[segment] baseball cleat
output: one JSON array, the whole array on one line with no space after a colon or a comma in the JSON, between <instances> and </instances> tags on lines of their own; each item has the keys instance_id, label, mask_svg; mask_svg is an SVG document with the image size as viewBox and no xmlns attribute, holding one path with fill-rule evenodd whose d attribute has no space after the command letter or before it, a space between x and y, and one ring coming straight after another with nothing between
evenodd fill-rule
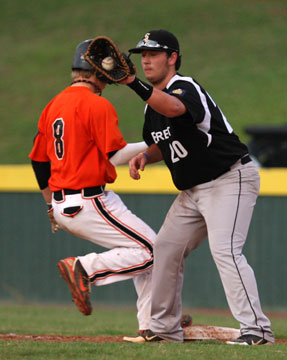
<instances>
[{"instance_id":1,"label":"baseball cleat","mask_svg":"<svg viewBox=\"0 0 287 360\"><path fill-rule=\"evenodd\" d=\"M161 342L165 341L165 340L156 335L156 337L162 340L146 340L145 336L147 333L148 332L153 332L150 330L140 330L137 336L127 336L123 337L123 340L129 342L138 343L142 343L154 341L161 341ZM184 328L192 325L192 316L188 314L183 314L181 320L181 327Z\"/></svg>"},{"instance_id":2,"label":"baseball cleat","mask_svg":"<svg viewBox=\"0 0 287 360\"><path fill-rule=\"evenodd\" d=\"M123 341L135 343L144 343L146 342L144 338L144 336L143 338L140 334L136 336L125 336L123 337Z\"/></svg>"},{"instance_id":3,"label":"baseball cleat","mask_svg":"<svg viewBox=\"0 0 287 360\"><path fill-rule=\"evenodd\" d=\"M123 340L127 342L137 343L154 342L166 342L166 340L157 335L150 330L146 330L144 331L139 333L139 335L133 337L129 337L127 336L123 337Z\"/></svg>"},{"instance_id":4,"label":"baseball cleat","mask_svg":"<svg viewBox=\"0 0 287 360\"><path fill-rule=\"evenodd\" d=\"M90 300L90 295L91 289L89 277L78 259L74 257L70 257L59 261L57 265L60 271L61 275L67 283L71 292L72 296L72 300L81 312L85 315L90 315L92 312L92 308Z\"/></svg>"},{"instance_id":5,"label":"baseball cleat","mask_svg":"<svg viewBox=\"0 0 287 360\"><path fill-rule=\"evenodd\" d=\"M131 337L127 336L123 337L123 340L129 342L140 343L144 343L145 341L144 337L142 336L140 336L146 332L148 331L146 330L139 330L138 335L134 336L129 336Z\"/></svg>"},{"instance_id":6,"label":"baseball cleat","mask_svg":"<svg viewBox=\"0 0 287 360\"><path fill-rule=\"evenodd\" d=\"M234 345L241 345L246 346L251 345L249 346L266 345L271 345L272 343L267 340L255 335L249 334L251 335L243 335L234 340L230 340L226 342L227 344Z\"/></svg>"}]
</instances>

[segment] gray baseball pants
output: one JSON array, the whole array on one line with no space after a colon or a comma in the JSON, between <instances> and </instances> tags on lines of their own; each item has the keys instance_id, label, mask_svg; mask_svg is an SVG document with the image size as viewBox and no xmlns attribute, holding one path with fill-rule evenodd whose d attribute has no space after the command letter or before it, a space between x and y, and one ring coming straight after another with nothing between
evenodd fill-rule
<instances>
[{"instance_id":1,"label":"gray baseball pants","mask_svg":"<svg viewBox=\"0 0 287 360\"><path fill-rule=\"evenodd\" d=\"M241 334L255 334L274 343L274 336L270 328L270 321L262 312L254 273L242 252L246 239L253 211L259 191L260 179L257 169L253 162L243 165L239 161L232 166L231 170L214 180L181 192L174 201L159 232L154 248L154 262L152 288L151 330L165 339L171 341L183 341L183 331L180 324L182 312L182 304L181 300L184 272L184 258L195 249L208 237L210 251L217 267L231 312L240 324Z\"/></svg>"}]
</instances>

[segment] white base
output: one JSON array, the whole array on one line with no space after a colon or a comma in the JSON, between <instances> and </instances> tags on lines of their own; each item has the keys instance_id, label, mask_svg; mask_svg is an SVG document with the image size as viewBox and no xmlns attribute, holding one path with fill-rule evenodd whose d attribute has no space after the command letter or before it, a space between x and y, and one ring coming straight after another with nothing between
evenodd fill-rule
<instances>
[{"instance_id":1,"label":"white base","mask_svg":"<svg viewBox=\"0 0 287 360\"><path fill-rule=\"evenodd\" d=\"M240 331L239 329L224 327L213 326L207 325L193 325L183 328L184 332L184 339L187 340L223 340L221 341L229 340L233 340L239 337L240 335Z\"/></svg>"}]
</instances>

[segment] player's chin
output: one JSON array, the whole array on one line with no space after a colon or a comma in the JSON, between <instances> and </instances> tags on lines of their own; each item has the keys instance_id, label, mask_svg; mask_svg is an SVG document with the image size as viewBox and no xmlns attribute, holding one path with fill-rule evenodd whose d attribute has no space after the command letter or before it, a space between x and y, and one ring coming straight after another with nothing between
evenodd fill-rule
<instances>
[{"instance_id":1,"label":"player's chin","mask_svg":"<svg viewBox=\"0 0 287 360\"><path fill-rule=\"evenodd\" d=\"M146 79L150 81L151 83L155 80L155 76L153 75L151 70L145 70L144 72Z\"/></svg>"},{"instance_id":2,"label":"player's chin","mask_svg":"<svg viewBox=\"0 0 287 360\"><path fill-rule=\"evenodd\" d=\"M107 85L107 83L99 79L97 79L97 85L99 86L100 90L104 90L104 89Z\"/></svg>"},{"instance_id":3,"label":"player's chin","mask_svg":"<svg viewBox=\"0 0 287 360\"><path fill-rule=\"evenodd\" d=\"M145 76L148 81L154 86L156 86L156 85L161 83L163 79L162 77L158 76L153 73L149 72L151 73L146 72L148 73L145 72Z\"/></svg>"}]
</instances>

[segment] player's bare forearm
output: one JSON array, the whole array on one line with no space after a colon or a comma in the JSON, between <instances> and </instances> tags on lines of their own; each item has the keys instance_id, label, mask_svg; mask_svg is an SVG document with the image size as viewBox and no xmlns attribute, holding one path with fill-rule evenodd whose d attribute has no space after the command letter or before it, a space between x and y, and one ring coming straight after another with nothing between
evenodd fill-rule
<instances>
[{"instance_id":1,"label":"player's bare forearm","mask_svg":"<svg viewBox=\"0 0 287 360\"><path fill-rule=\"evenodd\" d=\"M161 161L163 159L162 154L160 150L156 144L152 144L144 153L141 153L136 156L130 160L129 165L130 176L135 180L139 180L140 179L140 175L139 170L143 172L147 163L153 163Z\"/></svg>"},{"instance_id":2,"label":"player's bare forearm","mask_svg":"<svg viewBox=\"0 0 287 360\"><path fill-rule=\"evenodd\" d=\"M155 163L160 161L164 159L163 158L162 153L160 149L156 144L153 144L149 146L147 150L146 148L145 154L146 153L148 157L148 163Z\"/></svg>"},{"instance_id":3,"label":"player's bare forearm","mask_svg":"<svg viewBox=\"0 0 287 360\"><path fill-rule=\"evenodd\" d=\"M183 102L176 97L168 94L156 86L152 86L145 82L132 75L125 79L121 84L125 84L129 86L133 90L154 110L159 113L165 116L170 118L177 117L182 115L186 112L186 108Z\"/></svg>"},{"instance_id":4,"label":"player's bare forearm","mask_svg":"<svg viewBox=\"0 0 287 360\"><path fill-rule=\"evenodd\" d=\"M51 204L52 198L52 194L50 189L47 185L47 187L41 190L43 196L45 201L46 201L47 204Z\"/></svg>"},{"instance_id":5,"label":"player's bare forearm","mask_svg":"<svg viewBox=\"0 0 287 360\"><path fill-rule=\"evenodd\" d=\"M151 96L146 102L152 109L161 114L170 118L177 117L182 115L186 112L186 108L184 104L179 99L174 96L168 94L156 88L153 88L153 91Z\"/></svg>"}]
</instances>

